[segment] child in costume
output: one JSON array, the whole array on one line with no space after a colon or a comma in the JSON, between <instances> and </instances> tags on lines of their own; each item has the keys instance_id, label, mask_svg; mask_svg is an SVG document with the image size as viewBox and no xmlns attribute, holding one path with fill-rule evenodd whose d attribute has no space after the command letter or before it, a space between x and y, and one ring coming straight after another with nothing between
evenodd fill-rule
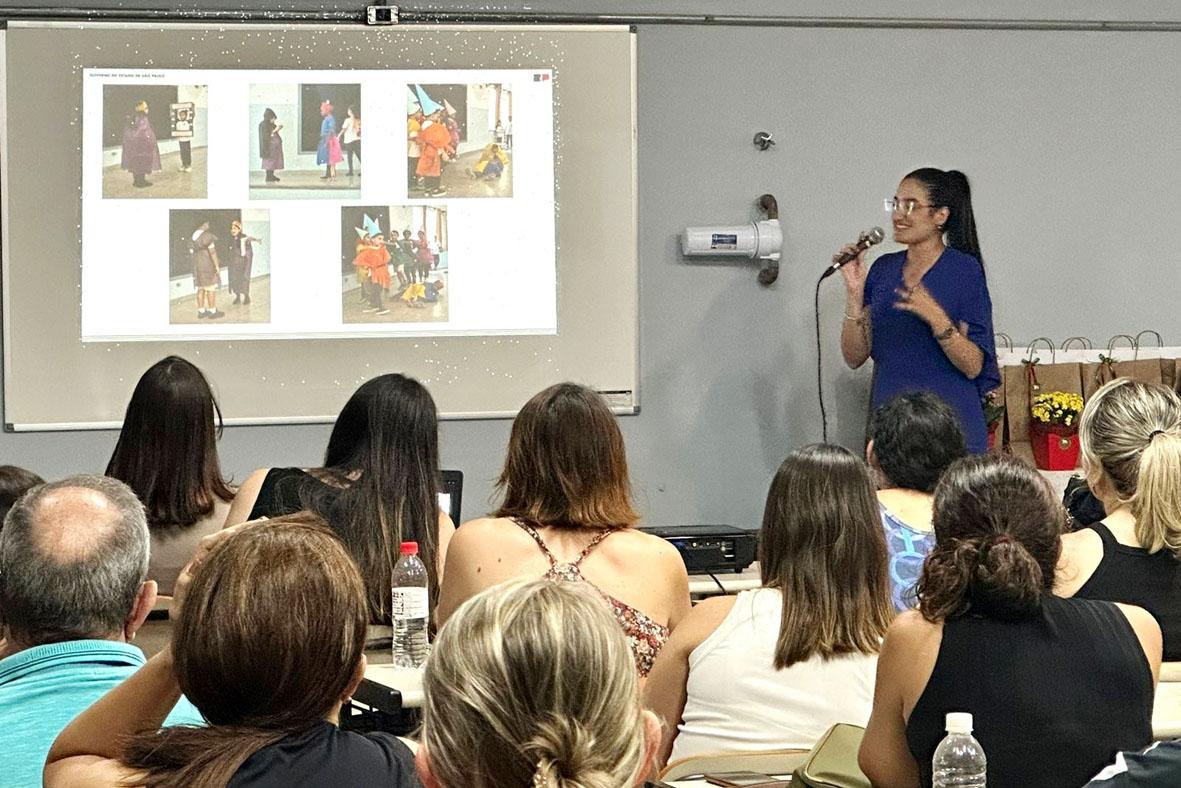
<instances>
[{"instance_id":1,"label":"child in costume","mask_svg":"<svg viewBox=\"0 0 1181 788\"><path fill-rule=\"evenodd\" d=\"M359 167L361 160L361 120L359 112L354 106L348 106L347 115L338 136L341 142L343 150L347 155L348 163L348 174L351 178L354 174L353 158L355 154Z\"/></svg>"},{"instance_id":2,"label":"child in costume","mask_svg":"<svg viewBox=\"0 0 1181 788\"><path fill-rule=\"evenodd\" d=\"M343 155L337 134L336 123L333 113L333 105L325 99L320 106L320 111L323 118L321 126L320 139L317 151L317 165L325 164L326 170L321 179L334 181L336 176L336 167L343 159Z\"/></svg>"},{"instance_id":3,"label":"child in costume","mask_svg":"<svg viewBox=\"0 0 1181 788\"><path fill-rule=\"evenodd\" d=\"M388 267L390 257L379 225L365 214L362 228L355 228L359 238L357 243L354 264L358 269L366 269L362 283L363 292L367 292L369 307L362 310L363 313L388 314L390 310L382 305L382 294L391 282Z\"/></svg>"},{"instance_id":4,"label":"child in costume","mask_svg":"<svg viewBox=\"0 0 1181 788\"><path fill-rule=\"evenodd\" d=\"M232 221L230 231L231 235L228 252L228 263L229 289L235 296L233 304L251 304L250 294L251 274L253 258L253 244L261 243L261 240L244 234L240 221Z\"/></svg>"},{"instance_id":5,"label":"child in costume","mask_svg":"<svg viewBox=\"0 0 1181 788\"><path fill-rule=\"evenodd\" d=\"M124 131L121 159L121 168L133 174L133 187L144 188L153 184L145 179L147 174L161 170L161 162L156 135L148 117L149 109L147 102L141 100L134 106L134 113Z\"/></svg>"},{"instance_id":6,"label":"child in costume","mask_svg":"<svg viewBox=\"0 0 1181 788\"><path fill-rule=\"evenodd\" d=\"M196 294L196 299L199 319L215 319L224 317L225 313L216 308L216 294L220 284L220 264L215 243L219 239L210 231L208 222L203 222L192 235L189 249L192 261L192 270Z\"/></svg>"},{"instance_id":7,"label":"child in costume","mask_svg":"<svg viewBox=\"0 0 1181 788\"><path fill-rule=\"evenodd\" d=\"M279 178L275 176L274 171L284 169L284 156L282 139L279 133L283 126L277 122L277 114L270 108L266 108L258 129L261 166L266 174L266 182L280 182Z\"/></svg>"},{"instance_id":8,"label":"child in costume","mask_svg":"<svg viewBox=\"0 0 1181 788\"><path fill-rule=\"evenodd\" d=\"M477 179L487 179L500 178L508 162L507 153L496 143L490 143L484 147L479 160L475 166L468 171L470 176Z\"/></svg>"}]
</instances>

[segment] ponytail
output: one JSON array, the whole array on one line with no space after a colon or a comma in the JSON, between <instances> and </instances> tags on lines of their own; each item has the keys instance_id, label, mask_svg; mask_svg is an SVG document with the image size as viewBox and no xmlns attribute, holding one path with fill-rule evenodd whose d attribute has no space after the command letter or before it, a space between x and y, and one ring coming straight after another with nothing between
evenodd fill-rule
<instances>
[{"instance_id":1,"label":"ponytail","mask_svg":"<svg viewBox=\"0 0 1181 788\"><path fill-rule=\"evenodd\" d=\"M937 549L928 554L917 590L922 615L931 622L956 617L973 609L991 618L1010 620L1028 617L1039 609L1044 580L1042 569L1023 544L1004 534L956 541L945 550Z\"/></svg>"},{"instance_id":2,"label":"ponytail","mask_svg":"<svg viewBox=\"0 0 1181 788\"><path fill-rule=\"evenodd\" d=\"M284 738L288 732L235 726L184 727L177 726L135 736L128 741L123 750L122 762L144 774L136 783L147 788L214 788L226 785L246 759L259 750Z\"/></svg>"},{"instance_id":3,"label":"ponytail","mask_svg":"<svg viewBox=\"0 0 1181 788\"><path fill-rule=\"evenodd\" d=\"M601 758L595 751L596 745L594 734L576 719L568 715L550 712L545 714L537 726L535 735L521 748L525 757L537 763L530 788L617 788L619 777L609 768L605 768Z\"/></svg>"},{"instance_id":4,"label":"ponytail","mask_svg":"<svg viewBox=\"0 0 1181 788\"><path fill-rule=\"evenodd\" d=\"M1137 538L1141 546L1151 554L1166 549L1176 556L1181 556L1181 429L1174 428L1170 431L1158 430L1151 434L1148 444L1140 455L1136 490L1128 503L1136 523L1135 528Z\"/></svg>"},{"instance_id":5,"label":"ponytail","mask_svg":"<svg viewBox=\"0 0 1181 788\"><path fill-rule=\"evenodd\" d=\"M991 619L1012 620L1029 617L1039 611L1042 595L1050 592L1060 552L1059 536L1065 523L1061 507L1048 484L1034 469L1010 457L987 455L966 457L951 464L936 486L932 517L937 543L927 556L917 588L920 613L931 623L957 617L971 610Z\"/></svg>"},{"instance_id":6,"label":"ponytail","mask_svg":"<svg viewBox=\"0 0 1181 788\"><path fill-rule=\"evenodd\" d=\"M930 203L934 206L948 208L949 216L944 226L949 246L974 257L984 266L971 201L971 190L967 176L959 170L942 171L936 168L924 167L910 173L903 179L914 179L923 184L928 193Z\"/></svg>"}]
</instances>

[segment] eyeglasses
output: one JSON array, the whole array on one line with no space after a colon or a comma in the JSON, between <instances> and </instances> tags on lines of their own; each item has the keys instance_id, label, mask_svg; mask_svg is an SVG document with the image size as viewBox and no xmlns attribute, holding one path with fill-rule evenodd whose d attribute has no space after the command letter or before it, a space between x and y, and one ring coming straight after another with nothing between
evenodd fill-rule
<instances>
[{"instance_id":1,"label":"eyeglasses","mask_svg":"<svg viewBox=\"0 0 1181 788\"><path fill-rule=\"evenodd\" d=\"M906 199L900 200L896 198L885 198L883 202L886 213L901 213L904 217L908 217L913 213L914 209L919 207L926 208L933 208L933 205L920 203L913 199Z\"/></svg>"}]
</instances>

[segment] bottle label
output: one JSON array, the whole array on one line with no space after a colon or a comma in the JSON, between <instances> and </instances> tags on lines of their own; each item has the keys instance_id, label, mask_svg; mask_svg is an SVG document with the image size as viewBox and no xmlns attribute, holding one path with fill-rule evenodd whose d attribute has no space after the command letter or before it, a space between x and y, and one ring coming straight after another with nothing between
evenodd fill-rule
<instances>
[{"instance_id":1,"label":"bottle label","mask_svg":"<svg viewBox=\"0 0 1181 788\"><path fill-rule=\"evenodd\" d=\"M419 619L428 617L428 592L427 588L411 587L397 587L392 589L392 600L391 615L393 619Z\"/></svg>"}]
</instances>

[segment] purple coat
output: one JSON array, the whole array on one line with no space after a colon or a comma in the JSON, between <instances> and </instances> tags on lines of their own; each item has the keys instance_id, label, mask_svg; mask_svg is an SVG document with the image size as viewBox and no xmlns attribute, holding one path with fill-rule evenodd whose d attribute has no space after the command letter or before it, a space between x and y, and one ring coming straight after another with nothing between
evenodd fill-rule
<instances>
[{"instance_id":1,"label":"purple coat","mask_svg":"<svg viewBox=\"0 0 1181 788\"><path fill-rule=\"evenodd\" d=\"M161 161L156 136L146 114L137 113L131 124L124 130L121 163L121 167L138 176L161 170Z\"/></svg>"}]
</instances>

